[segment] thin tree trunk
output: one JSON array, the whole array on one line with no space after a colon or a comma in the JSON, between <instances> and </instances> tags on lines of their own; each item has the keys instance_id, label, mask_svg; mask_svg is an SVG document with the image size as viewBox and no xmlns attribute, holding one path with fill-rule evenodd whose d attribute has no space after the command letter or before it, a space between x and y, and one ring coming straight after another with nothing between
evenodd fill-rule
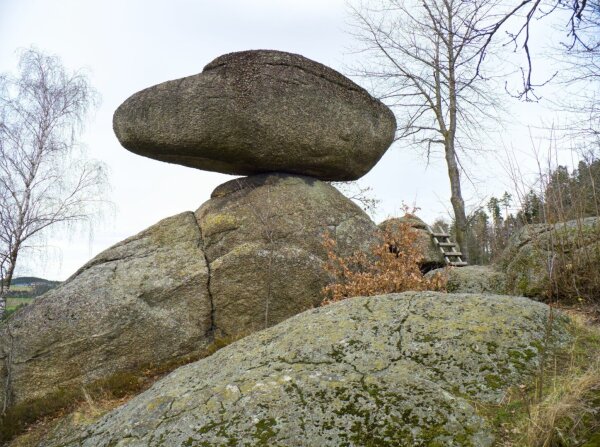
<instances>
[{"instance_id":1,"label":"thin tree trunk","mask_svg":"<svg viewBox=\"0 0 600 447\"><path fill-rule=\"evenodd\" d=\"M448 168L448 174L450 182L451 192L451 203L453 208L455 219L456 242L459 246L461 251L464 255L465 259L468 259L466 242L467 222L464 201L462 197L460 181L460 171L458 165L454 148L450 141L445 144L446 159Z\"/></svg>"},{"instance_id":2,"label":"thin tree trunk","mask_svg":"<svg viewBox=\"0 0 600 447\"><path fill-rule=\"evenodd\" d=\"M452 4L446 4L448 12L447 25L449 31L446 46L448 58L448 74L449 124L448 128L444 134L445 155L447 164L451 190L451 202L455 217L456 241L465 259L468 259L468 248L466 243L467 223L464 201L462 196L460 180L460 170L458 164L458 159L455 148L456 133L457 127L457 114L458 108L457 99L456 72L455 68L456 60L454 45L455 29L454 30Z\"/></svg>"},{"instance_id":3,"label":"thin tree trunk","mask_svg":"<svg viewBox=\"0 0 600 447\"><path fill-rule=\"evenodd\" d=\"M17 254L11 252L8 269L4 278L2 278L2 283L0 287L0 321L4 318L6 311L6 305L7 307L6 299L9 291L13 276L14 272ZM14 261L12 260L14 255Z\"/></svg>"},{"instance_id":4,"label":"thin tree trunk","mask_svg":"<svg viewBox=\"0 0 600 447\"><path fill-rule=\"evenodd\" d=\"M3 319L6 311L6 293L3 285L0 291L0 321Z\"/></svg>"}]
</instances>

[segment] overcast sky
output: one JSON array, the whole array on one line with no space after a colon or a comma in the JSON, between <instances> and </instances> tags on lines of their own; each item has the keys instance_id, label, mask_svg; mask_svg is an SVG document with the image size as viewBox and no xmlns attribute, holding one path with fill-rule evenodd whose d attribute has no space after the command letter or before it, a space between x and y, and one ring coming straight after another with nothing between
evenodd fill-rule
<instances>
[{"instance_id":1,"label":"overcast sky","mask_svg":"<svg viewBox=\"0 0 600 447\"><path fill-rule=\"evenodd\" d=\"M233 177L159 162L134 155L121 147L112 131L112 114L119 104L136 91L164 81L198 73L209 62L221 54L248 49L277 49L301 54L343 72L357 59L350 51L356 45L349 34L347 10L343 0L101 0L0 0L0 72L14 71L17 60L15 51L32 45L45 52L58 55L68 69L85 68L94 86L102 96L101 106L90 120L82 141L87 146L89 156L103 161L110 169L111 199L115 206L95 227L91 240L88 233L50 239L51 250L48 256L33 255L23 259L19 274L33 274L54 279L65 279L92 256L119 241L140 231L165 217L187 210L195 210L208 199L213 188ZM445 166L439 157L428 166L421 154L396 143L387 153L377 166L360 181L362 185L372 187L374 196L382 201L374 220L378 221L399 213L402 202L419 205L421 217L431 223L435 218L449 216L449 189ZM503 151L499 143L515 148L527 159L528 127L553 120L553 115L538 104L518 104L508 96L505 100L514 121L496 130L501 138L486 144L487 155L477 156L472 184L467 183L465 196L470 206L475 206L491 194L501 195L510 183L494 158Z\"/></svg>"}]
</instances>

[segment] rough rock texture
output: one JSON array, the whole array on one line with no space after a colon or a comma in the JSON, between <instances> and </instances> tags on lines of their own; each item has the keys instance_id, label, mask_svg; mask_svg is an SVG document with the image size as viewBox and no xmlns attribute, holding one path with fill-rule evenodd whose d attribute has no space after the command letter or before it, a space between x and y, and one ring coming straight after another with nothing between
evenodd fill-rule
<instances>
[{"instance_id":1,"label":"rough rock texture","mask_svg":"<svg viewBox=\"0 0 600 447\"><path fill-rule=\"evenodd\" d=\"M134 153L163 161L211 171L243 175L277 171L306 175L326 180L351 180L360 178L374 166L393 141L396 125L393 113L383 104L369 95L365 90L334 70L299 55L270 50L258 50L233 53L222 56L209 63L200 74L159 84L134 94L117 109L114 116L114 130L122 145Z\"/></svg>"},{"instance_id":2,"label":"rough rock texture","mask_svg":"<svg viewBox=\"0 0 600 447\"><path fill-rule=\"evenodd\" d=\"M447 291L451 293L473 293L496 294L502 294L506 293L505 275L492 266L483 266L474 265L457 268L443 268L434 270L427 273L428 277L438 273L447 277Z\"/></svg>"},{"instance_id":3,"label":"rough rock texture","mask_svg":"<svg viewBox=\"0 0 600 447\"><path fill-rule=\"evenodd\" d=\"M208 270L202 250L200 231L193 213L187 212L168 218L99 254L59 287L48 292L0 326L0 405L7 399L9 406L45 396L63 387L76 388L81 384L107 377L116 372L136 368L149 363L159 362L199 350L207 343L207 334L211 329L211 304L207 290Z\"/></svg>"},{"instance_id":4,"label":"rough rock texture","mask_svg":"<svg viewBox=\"0 0 600 447\"><path fill-rule=\"evenodd\" d=\"M323 244L323 234L326 230L338 241L339 254L348 255L357 250L368 250L370 245L376 243L376 226L362 210L328 184L311 178L277 174L269 174L233 180L220 186L213 192L211 200L205 203L196 213L204 241L204 247L211 271L210 289L214 303L214 323L218 332L224 335L251 331L275 324L290 316L319 305L322 300L321 290L329 280L322 264L327 259Z\"/></svg>"},{"instance_id":5,"label":"rough rock texture","mask_svg":"<svg viewBox=\"0 0 600 447\"><path fill-rule=\"evenodd\" d=\"M600 218L592 217L552 225L546 224L527 225L511 238L499 262L499 266L506 274L507 289L510 293L532 297L547 297L553 289L550 272L555 271L559 268L596 269L600 260ZM559 266L559 261L566 265Z\"/></svg>"},{"instance_id":6,"label":"rough rock texture","mask_svg":"<svg viewBox=\"0 0 600 447\"><path fill-rule=\"evenodd\" d=\"M397 231L401 228L401 224L405 223L417 231L417 239L416 241L422 252L424 257L421 266L422 270L427 271L445 266L446 264L443 256L439 248L435 245L431 236L427 229L427 224L419 218L413 215L406 215L400 218L391 218L384 221L377 226L381 229L389 228L392 231Z\"/></svg>"},{"instance_id":7,"label":"rough rock texture","mask_svg":"<svg viewBox=\"0 0 600 447\"><path fill-rule=\"evenodd\" d=\"M100 254L59 287L49 292L0 326L0 409L6 399L8 407L48 396L62 388L70 390L123 371L136 371L148 364L156 364L201 351L217 337L243 335L272 325L321 303L321 288L329 281L322 265L326 257L322 244L322 234L327 230L338 240L341 255L367 248L374 241L376 227L364 212L328 184L314 179L287 175L261 175L222 184L196 213L188 212L166 219Z\"/></svg>"},{"instance_id":8,"label":"rough rock texture","mask_svg":"<svg viewBox=\"0 0 600 447\"><path fill-rule=\"evenodd\" d=\"M493 437L485 420L477 414L473 404L477 402L499 403L507 386L527 382L538 366L544 343L564 342L568 338L565 317L554 315L552 330L548 336L548 306L522 298L488 295L452 295L429 292L409 292L368 298L357 298L303 313L275 327L254 334L196 363L180 368L145 392L92 425L70 434L64 433L39 444L46 447L165 446L258 446L263 445L316 447L363 446L492 446Z\"/></svg>"}]
</instances>

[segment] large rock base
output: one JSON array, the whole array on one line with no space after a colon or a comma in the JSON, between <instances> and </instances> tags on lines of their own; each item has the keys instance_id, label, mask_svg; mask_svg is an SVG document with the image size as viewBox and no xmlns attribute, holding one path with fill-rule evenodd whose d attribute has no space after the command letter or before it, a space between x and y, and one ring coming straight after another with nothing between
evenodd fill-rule
<instances>
[{"instance_id":1,"label":"large rock base","mask_svg":"<svg viewBox=\"0 0 600 447\"><path fill-rule=\"evenodd\" d=\"M217 188L210 199L196 213L188 212L166 219L100 254L64 283L19 312L0 327L0 409L30 403L39 407L39 401L61 390L74 390L123 372L135 373L141 369L200 352L216 338L236 338L278 323L289 317L319 305L322 299L321 290L329 280L323 268L326 256L321 237L326 230L337 239L341 256L367 247L374 241L376 227L364 212L330 185L311 178L286 175L262 175L229 182Z\"/></svg>"},{"instance_id":2,"label":"large rock base","mask_svg":"<svg viewBox=\"0 0 600 447\"><path fill-rule=\"evenodd\" d=\"M41 444L46 447L171 446L251 446L264 445L316 447L336 447L347 445L487 447L493 444L493 435L487 423L475 410L474 402L499 403L508 386L527 383L538 368L545 349L568 338L565 318L556 315L550 320L548 306L522 298L488 295L452 295L430 292L408 292L367 298L356 298L301 314L267 330L252 335L223 349L210 357L179 369L122 407L110 413L94 424L75 433L63 433Z\"/></svg>"}]
</instances>

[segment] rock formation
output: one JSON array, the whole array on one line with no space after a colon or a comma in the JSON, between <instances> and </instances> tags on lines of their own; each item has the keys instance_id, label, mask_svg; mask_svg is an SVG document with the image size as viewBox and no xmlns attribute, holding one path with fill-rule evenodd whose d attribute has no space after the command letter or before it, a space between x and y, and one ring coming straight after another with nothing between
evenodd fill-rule
<instances>
[{"instance_id":1,"label":"rock formation","mask_svg":"<svg viewBox=\"0 0 600 447\"><path fill-rule=\"evenodd\" d=\"M368 298L356 298L303 313L267 330L256 333L223 349L212 356L181 368L123 406L106 415L93 425L57 434L40 445L45 447L174 446L266 445L316 447L337 447L346 445L487 447L492 445L495 437L485 418L474 409L478 403L498 404L508 386L526 383L536 372L546 349L568 340L565 317L554 314L549 333L549 306L526 299L505 296L455 295L432 292L407 292Z\"/></svg>"},{"instance_id":2,"label":"rock formation","mask_svg":"<svg viewBox=\"0 0 600 447\"><path fill-rule=\"evenodd\" d=\"M321 291L328 279L322 267L326 254L321 244L323 231L336 236L342 256L375 243L376 226L363 211L328 184L311 178L276 174L234 180L218 187L210 199L194 213L187 212L167 219L99 254L64 283L25 308L0 327L0 384L0 404L6 402L10 406L47 397L58 389L81 386L123 371L133 371L201 351L216 338L246 334L273 325L291 316L318 305L322 301Z\"/></svg>"},{"instance_id":3,"label":"rock formation","mask_svg":"<svg viewBox=\"0 0 600 447\"><path fill-rule=\"evenodd\" d=\"M324 231L329 232L337 241L340 254L347 255L376 243L376 227L366 214L329 184L311 178L277 174L265 174L231 181L217 188L209 201L197 210L196 215L202 231L206 256L210 264L211 278L210 287L214 305L214 323L221 334L228 335L237 332L250 332L279 322L290 316L320 304L322 300L321 290L328 280L323 264L327 256L322 244Z\"/></svg>"},{"instance_id":4,"label":"rock formation","mask_svg":"<svg viewBox=\"0 0 600 447\"><path fill-rule=\"evenodd\" d=\"M445 268L433 270L427 273L428 278L438 273L447 277L447 283L446 288L449 293L468 293L491 294L506 294L505 274L493 266L472 265L458 268Z\"/></svg>"},{"instance_id":5,"label":"rock formation","mask_svg":"<svg viewBox=\"0 0 600 447\"><path fill-rule=\"evenodd\" d=\"M552 293L554 280L553 275L562 268L567 270L584 272L588 269L597 270L600 260L600 217L590 217L583 219L570 221L554 224L542 224L528 225L524 227L510 239L507 247L501 257L499 265L506 274L507 289L510 293L532 297L546 298Z\"/></svg>"},{"instance_id":6,"label":"rock formation","mask_svg":"<svg viewBox=\"0 0 600 447\"><path fill-rule=\"evenodd\" d=\"M217 337L252 333L320 304L321 292L328 279L322 267L326 257L321 238L326 231L335 237L342 257L375 242L376 227L364 212L334 188L314 177L339 180L361 177L377 162L394 138L395 121L389 109L339 73L301 56L271 51L233 53L214 60L200 75L165 83L140 92L125 102L115 113L115 131L126 148L158 159L226 173L265 173L228 182L214 190L212 197L194 213L188 212L167 219L99 254L67 281L0 325L0 408L35 405L58 390L78 388L123 371L134 371L201 351ZM275 173L274 169L313 177Z\"/></svg>"},{"instance_id":7,"label":"rock formation","mask_svg":"<svg viewBox=\"0 0 600 447\"><path fill-rule=\"evenodd\" d=\"M421 268L424 272L443 267L446 265L444 257L440 250L435 244L427 228L427 224L419 218L413 215L406 215L400 218L391 218L384 221L377 226L382 230L386 230L394 232L398 231L402 228L402 224L407 224L416 231L417 235L416 242L418 246L423 254L423 259L421 263Z\"/></svg>"},{"instance_id":8,"label":"rock formation","mask_svg":"<svg viewBox=\"0 0 600 447\"><path fill-rule=\"evenodd\" d=\"M202 238L193 213L189 212L166 219L105 251L86 264L66 282L37 299L0 327L0 407L13 405L45 397L61 388L76 387L107 377L116 372L133 369L197 351L206 346L211 328L211 305L207 289L208 269L202 249Z\"/></svg>"},{"instance_id":9,"label":"rock formation","mask_svg":"<svg viewBox=\"0 0 600 447\"><path fill-rule=\"evenodd\" d=\"M275 51L258 50L233 53L222 56L207 65L202 73L150 87L133 95L118 108L114 116L114 130L123 146L135 153L159 160L201 169L239 175L248 175L276 171L310 176L324 180L355 180L367 173L378 161L392 142L396 128L395 116L387 107L349 79L332 69L299 55Z\"/></svg>"}]
</instances>

